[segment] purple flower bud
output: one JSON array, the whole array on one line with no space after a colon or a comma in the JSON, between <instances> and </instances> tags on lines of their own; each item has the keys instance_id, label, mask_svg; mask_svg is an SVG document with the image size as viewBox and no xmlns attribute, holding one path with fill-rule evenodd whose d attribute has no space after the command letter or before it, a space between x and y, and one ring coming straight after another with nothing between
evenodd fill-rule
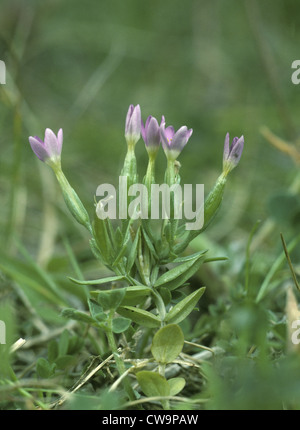
<instances>
[{"instance_id":1,"label":"purple flower bud","mask_svg":"<svg viewBox=\"0 0 300 430\"><path fill-rule=\"evenodd\" d=\"M45 132L44 142L37 136L34 137L30 136L29 138L29 142L33 151L40 160L46 163L50 161L55 162L60 161L61 151L62 151L63 135L63 131L61 128L58 132L57 137L51 129L47 128Z\"/></svg>"},{"instance_id":2,"label":"purple flower bud","mask_svg":"<svg viewBox=\"0 0 300 430\"><path fill-rule=\"evenodd\" d=\"M136 106L130 105L128 111L126 118L125 129L125 137L128 144L132 144L135 145L139 139L140 138L141 128L141 110L139 105Z\"/></svg>"},{"instance_id":3,"label":"purple flower bud","mask_svg":"<svg viewBox=\"0 0 300 430\"><path fill-rule=\"evenodd\" d=\"M159 148L160 143L161 139L160 132L160 127L155 117L149 116L146 121L145 126L142 120L141 125L141 131L142 137L145 143L147 151L149 154L156 154Z\"/></svg>"},{"instance_id":4,"label":"purple flower bud","mask_svg":"<svg viewBox=\"0 0 300 430\"><path fill-rule=\"evenodd\" d=\"M162 143L163 148L168 160L172 160L175 161L184 147L187 143L192 134L193 130L189 129L185 126L183 126L175 133L174 127L169 126L165 129L165 119L166 118L162 117L162 122L160 128L161 137Z\"/></svg>"},{"instance_id":5,"label":"purple flower bud","mask_svg":"<svg viewBox=\"0 0 300 430\"><path fill-rule=\"evenodd\" d=\"M225 139L223 158L223 171L227 174L236 167L240 160L243 151L244 143L244 136L239 137L241 138L235 137L230 146L230 140L229 133L227 133Z\"/></svg>"}]
</instances>

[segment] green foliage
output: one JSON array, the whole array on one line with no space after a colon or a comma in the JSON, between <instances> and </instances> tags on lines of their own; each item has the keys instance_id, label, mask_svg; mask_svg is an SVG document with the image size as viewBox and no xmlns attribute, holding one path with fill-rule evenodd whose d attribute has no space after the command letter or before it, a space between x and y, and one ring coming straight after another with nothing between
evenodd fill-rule
<instances>
[{"instance_id":1,"label":"green foliage","mask_svg":"<svg viewBox=\"0 0 300 430\"><path fill-rule=\"evenodd\" d=\"M151 352L156 361L160 363L165 364L169 363L175 360L182 350L184 342L184 337L183 333L181 329L178 325L174 324L170 324L163 327L155 333L152 341Z\"/></svg>"},{"instance_id":2,"label":"green foliage","mask_svg":"<svg viewBox=\"0 0 300 430\"><path fill-rule=\"evenodd\" d=\"M142 309L131 306L123 306L119 308L118 307L117 311L119 314L125 317L130 319L136 323L142 326L150 328L156 328L160 326L161 325L161 321L157 316L152 313Z\"/></svg>"},{"instance_id":3,"label":"green foliage","mask_svg":"<svg viewBox=\"0 0 300 430\"><path fill-rule=\"evenodd\" d=\"M236 1L186 2L175 0L144 2L133 0L118 3L92 0L86 9L79 0L69 2L2 0L0 21L0 48L7 67L7 84L0 86L0 184L0 320L6 324L6 345L0 344L0 409L69 409L106 410L127 408L216 409L299 409L299 346L291 343L291 321L298 318L299 291L293 287L294 303L287 299L287 286L293 282L279 236L283 232L294 267L295 280L299 274L299 126L299 90L291 81L291 65L299 46L299 3L292 0L281 2ZM245 134L245 149L240 165L234 172L219 199L207 200L206 213L212 226L191 242L179 243L186 237L185 226L166 221L165 229L147 222L121 223L100 222L94 213L93 198L97 185L106 182L115 183L127 148L123 140L125 111L130 103L141 103L145 119L151 113L177 128L184 124L194 129L193 137L180 156L180 183L204 183L207 196L221 170L223 142L227 130L233 135ZM42 135L46 127L64 128L63 168L72 185L71 194L89 224L85 208L94 222L95 239L69 217L51 170L34 159L28 143L28 135ZM186 339L179 369L171 363L183 341L159 334L178 324ZM140 141L136 148L138 172L141 182L147 165L147 154ZM161 150L156 163L157 182L163 181L165 158ZM281 138L268 143L260 131L264 124ZM143 392L146 396L173 397L169 404L140 397ZM25 344L12 352L11 347L21 338ZM289 145L278 151L278 140ZM250 233L260 218L260 227ZM138 373L135 366L146 366ZM119 378L128 369L129 375Z\"/></svg>"},{"instance_id":4,"label":"green foliage","mask_svg":"<svg viewBox=\"0 0 300 430\"><path fill-rule=\"evenodd\" d=\"M171 324L177 324L185 319L193 310L195 306L205 291L205 287L202 287L197 290L186 297L175 305L166 316L165 321Z\"/></svg>"},{"instance_id":5,"label":"green foliage","mask_svg":"<svg viewBox=\"0 0 300 430\"><path fill-rule=\"evenodd\" d=\"M155 288L162 286L171 290L176 289L181 286L191 277L198 271L204 260L206 251L201 251L191 256L187 257L185 261L165 273L158 278L154 285Z\"/></svg>"},{"instance_id":6,"label":"green foliage","mask_svg":"<svg viewBox=\"0 0 300 430\"><path fill-rule=\"evenodd\" d=\"M136 376L139 384L142 390L147 397L157 397L155 396L162 397L170 395L170 386L166 378L159 374L154 372L148 371L139 371Z\"/></svg>"}]
</instances>

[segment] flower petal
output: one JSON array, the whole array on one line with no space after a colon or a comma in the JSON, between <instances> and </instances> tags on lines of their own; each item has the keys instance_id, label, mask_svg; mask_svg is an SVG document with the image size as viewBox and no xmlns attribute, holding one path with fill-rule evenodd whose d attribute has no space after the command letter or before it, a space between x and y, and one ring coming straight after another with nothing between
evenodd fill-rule
<instances>
[{"instance_id":1,"label":"flower petal","mask_svg":"<svg viewBox=\"0 0 300 430\"><path fill-rule=\"evenodd\" d=\"M60 128L57 135L57 139L59 154L61 154L63 142L63 132L62 128Z\"/></svg>"},{"instance_id":2,"label":"flower petal","mask_svg":"<svg viewBox=\"0 0 300 430\"><path fill-rule=\"evenodd\" d=\"M50 155L46 149L42 141L39 139L30 136L29 138L29 142L33 151L40 160L44 162L46 159L50 158Z\"/></svg>"},{"instance_id":3,"label":"flower petal","mask_svg":"<svg viewBox=\"0 0 300 430\"><path fill-rule=\"evenodd\" d=\"M156 149L159 147L160 141L160 131L158 123L156 119L157 118L151 117L150 119L146 125L146 138L145 142L148 147L153 147L151 148Z\"/></svg>"},{"instance_id":4,"label":"flower petal","mask_svg":"<svg viewBox=\"0 0 300 430\"><path fill-rule=\"evenodd\" d=\"M190 130L188 130L186 126L182 126L175 134L172 140L171 145L171 146L173 150L177 150L181 152L183 148L186 144L188 141L190 134Z\"/></svg>"},{"instance_id":5,"label":"flower petal","mask_svg":"<svg viewBox=\"0 0 300 430\"><path fill-rule=\"evenodd\" d=\"M230 137L228 131L225 138L224 146L223 159L224 162L228 157L230 152Z\"/></svg>"},{"instance_id":6,"label":"flower petal","mask_svg":"<svg viewBox=\"0 0 300 430\"><path fill-rule=\"evenodd\" d=\"M45 137L44 144L45 142L45 147L51 156L59 156L60 154L59 147L56 135L54 133L51 129L47 128L45 132Z\"/></svg>"},{"instance_id":7,"label":"flower petal","mask_svg":"<svg viewBox=\"0 0 300 430\"><path fill-rule=\"evenodd\" d=\"M244 136L242 136L238 139L237 137L237 139L232 145L232 149L230 152L229 158L234 165L235 167L239 162L243 151L244 143Z\"/></svg>"}]
</instances>

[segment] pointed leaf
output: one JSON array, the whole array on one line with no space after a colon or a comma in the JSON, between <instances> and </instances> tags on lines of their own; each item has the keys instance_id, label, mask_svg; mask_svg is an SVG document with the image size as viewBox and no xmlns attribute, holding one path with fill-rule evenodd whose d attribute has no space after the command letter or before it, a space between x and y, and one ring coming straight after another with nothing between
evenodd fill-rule
<instances>
[{"instance_id":1,"label":"pointed leaf","mask_svg":"<svg viewBox=\"0 0 300 430\"><path fill-rule=\"evenodd\" d=\"M119 314L134 321L134 322L146 327L152 328L156 328L160 327L161 323L161 320L156 316L150 312L146 311L142 309L136 308L132 306L123 306L119 308L118 307L117 311Z\"/></svg>"},{"instance_id":2,"label":"pointed leaf","mask_svg":"<svg viewBox=\"0 0 300 430\"><path fill-rule=\"evenodd\" d=\"M205 291L206 287L202 287L192 293L176 304L166 316L165 321L169 323L173 323L176 324L182 321L192 312L196 305L199 300Z\"/></svg>"},{"instance_id":3,"label":"pointed leaf","mask_svg":"<svg viewBox=\"0 0 300 430\"><path fill-rule=\"evenodd\" d=\"M81 280L70 277L69 278L71 281L77 284L82 285L99 285L107 283L119 281L124 279L124 276L115 276L111 277L108 277L95 280Z\"/></svg>"},{"instance_id":4,"label":"pointed leaf","mask_svg":"<svg viewBox=\"0 0 300 430\"><path fill-rule=\"evenodd\" d=\"M126 268L128 274L129 273L135 261L137 254L137 250L139 238L139 229L138 229L135 235L135 237L132 245L130 249L130 252L128 256Z\"/></svg>"},{"instance_id":5,"label":"pointed leaf","mask_svg":"<svg viewBox=\"0 0 300 430\"><path fill-rule=\"evenodd\" d=\"M85 313L72 308L67 308L62 311L62 316L66 317L67 318L91 324L95 323L95 320L89 315Z\"/></svg>"},{"instance_id":6,"label":"pointed leaf","mask_svg":"<svg viewBox=\"0 0 300 430\"><path fill-rule=\"evenodd\" d=\"M156 287L163 286L172 290L173 290L179 287L184 283L198 271L204 260L206 250L205 252L197 253L190 257L179 265L173 268L158 278L154 285Z\"/></svg>"}]
</instances>

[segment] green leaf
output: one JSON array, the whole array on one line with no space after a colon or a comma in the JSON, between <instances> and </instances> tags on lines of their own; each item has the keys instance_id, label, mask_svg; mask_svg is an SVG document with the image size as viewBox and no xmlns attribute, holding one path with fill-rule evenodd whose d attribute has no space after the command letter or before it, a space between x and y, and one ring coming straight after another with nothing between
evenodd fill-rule
<instances>
[{"instance_id":1,"label":"green leaf","mask_svg":"<svg viewBox=\"0 0 300 430\"><path fill-rule=\"evenodd\" d=\"M90 312L92 317L93 318L99 321L104 321L107 319L107 315L104 311L103 313L103 309L95 300L89 299L88 298L88 303Z\"/></svg>"},{"instance_id":2,"label":"green leaf","mask_svg":"<svg viewBox=\"0 0 300 430\"><path fill-rule=\"evenodd\" d=\"M177 257L177 258L173 260L173 263L180 263L187 262L193 260L198 256L203 255L208 252L206 251L208 250L202 250L204 251L199 251L196 253L184 256Z\"/></svg>"},{"instance_id":3,"label":"green leaf","mask_svg":"<svg viewBox=\"0 0 300 430\"><path fill-rule=\"evenodd\" d=\"M127 330L131 323L131 320L127 318L121 317L117 317L112 320L112 331L115 333L121 333Z\"/></svg>"},{"instance_id":4,"label":"green leaf","mask_svg":"<svg viewBox=\"0 0 300 430\"><path fill-rule=\"evenodd\" d=\"M134 322L139 324L139 325L151 328L156 328L160 327L161 323L161 320L156 316L150 312L146 311L142 309L136 308L132 306L122 306L117 309L117 312L121 315L132 320Z\"/></svg>"},{"instance_id":5,"label":"green leaf","mask_svg":"<svg viewBox=\"0 0 300 430\"><path fill-rule=\"evenodd\" d=\"M53 375L56 365L54 364L50 364L45 358L41 357L37 359L36 366L36 370L38 377L43 378L41 379L46 379Z\"/></svg>"},{"instance_id":6,"label":"green leaf","mask_svg":"<svg viewBox=\"0 0 300 430\"><path fill-rule=\"evenodd\" d=\"M70 367L72 364L76 362L76 356L72 355L65 355L58 357L55 363L56 363L58 369L63 370L67 369L66 368L66 367Z\"/></svg>"},{"instance_id":7,"label":"green leaf","mask_svg":"<svg viewBox=\"0 0 300 430\"><path fill-rule=\"evenodd\" d=\"M205 291L206 287L201 287L186 297L174 306L171 310L166 316L165 321L169 323L177 324L183 320L192 312L196 305L199 300Z\"/></svg>"},{"instance_id":8,"label":"green leaf","mask_svg":"<svg viewBox=\"0 0 300 430\"><path fill-rule=\"evenodd\" d=\"M126 293L126 288L118 288L120 289L116 289L101 291L98 292L97 299L98 302L102 307L104 311L111 310L113 310L120 306L120 305L124 298Z\"/></svg>"},{"instance_id":9,"label":"green leaf","mask_svg":"<svg viewBox=\"0 0 300 430\"><path fill-rule=\"evenodd\" d=\"M72 308L67 308L62 311L62 316L63 316L67 318L83 322L90 324L94 324L95 322L95 320L89 315L85 313Z\"/></svg>"},{"instance_id":10,"label":"green leaf","mask_svg":"<svg viewBox=\"0 0 300 430\"><path fill-rule=\"evenodd\" d=\"M164 287L160 287L159 289L159 293L161 296L165 305L167 305L171 302L172 298L172 295L169 289Z\"/></svg>"},{"instance_id":11,"label":"green leaf","mask_svg":"<svg viewBox=\"0 0 300 430\"><path fill-rule=\"evenodd\" d=\"M92 317L95 318L96 315L103 312L103 308L94 300L90 299L88 299L88 304L90 312Z\"/></svg>"},{"instance_id":12,"label":"green leaf","mask_svg":"<svg viewBox=\"0 0 300 430\"><path fill-rule=\"evenodd\" d=\"M158 373L149 371L141 371L136 374L137 380L142 390L147 397L155 397L159 396L160 397L169 396L170 392L170 386L168 382L165 377L164 377Z\"/></svg>"},{"instance_id":13,"label":"green leaf","mask_svg":"<svg viewBox=\"0 0 300 430\"><path fill-rule=\"evenodd\" d=\"M170 324L163 327L157 331L153 338L151 349L152 354L156 361L160 363L165 364L169 363L176 359L181 352L184 344L184 337L183 333L181 329L178 325L174 324Z\"/></svg>"},{"instance_id":14,"label":"green leaf","mask_svg":"<svg viewBox=\"0 0 300 430\"><path fill-rule=\"evenodd\" d=\"M64 330L61 335L58 344L58 352L59 356L61 356L66 355L68 351L69 339L69 332L66 330Z\"/></svg>"},{"instance_id":15,"label":"green leaf","mask_svg":"<svg viewBox=\"0 0 300 430\"><path fill-rule=\"evenodd\" d=\"M173 268L159 277L157 281L155 282L154 287L163 286L172 290L173 290L179 287L184 283L198 271L204 260L205 254L207 251L202 251L199 253L197 253L191 256L187 257L187 259L179 265Z\"/></svg>"},{"instance_id":16,"label":"green leaf","mask_svg":"<svg viewBox=\"0 0 300 430\"><path fill-rule=\"evenodd\" d=\"M156 259L158 259L158 256L153 244L151 240L144 229L142 231L145 241L152 256Z\"/></svg>"},{"instance_id":17,"label":"green leaf","mask_svg":"<svg viewBox=\"0 0 300 430\"><path fill-rule=\"evenodd\" d=\"M97 246L100 251L102 258L106 263L111 264L113 259L114 251L108 229L108 224L107 220L102 220L96 215L94 219L93 228L94 236Z\"/></svg>"},{"instance_id":18,"label":"green leaf","mask_svg":"<svg viewBox=\"0 0 300 430\"><path fill-rule=\"evenodd\" d=\"M130 219L125 233L122 245L120 246L120 250L116 257L114 258L113 265L114 267L119 262L126 252L128 248L127 248L130 243L131 241L132 243L131 236L131 226L134 220L132 219Z\"/></svg>"},{"instance_id":19,"label":"green leaf","mask_svg":"<svg viewBox=\"0 0 300 430\"><path fill-rule=\"evenodd\" d=\"M91 238L89 242L90 243L90 247L96 259L98 259L102 262L103 262L103 258L99 249L95 240L95 239Z\"/></svg>"},{"instance_id":20,"label":"green leaf","mask_svg":"<svg viewBox=\"0 0 300 430\"><path fill-rule=\"evenodd\" d=\"M168 380L168 381L170 388L170 395L172 396L176 396L184 387L186 383L185 379L181 377L175 377L177 378L172 378Z\"/></svg>"},{"instance_id":21,"label":"green leaf","mask_svg":"<svg viewBox=\"0 0 300 430\"><path fill-rule=\"evenodd\" d=\"M82 285L99 285L112 282L120 281L125 279L124 276L114 276L112 277L108 277L95 280L88 280L90 281L85 280L81 280L70 277L69 278L71 281L77 284Z\"/></svg>"},{"instance_id":22,"label":"green leaf","mask_svg":"<svg viewBox=\"0 0 300 430\"><path fill-rule=\"evenodd\" d=\"M124 306L128 305L133 306L141 303L146 297L150 295L151 291L152 290L148 287L144 286L128 286L130 287L126 287L126 293L121 305Z\"/></svg>"},{"instance_id":23,"label":"green leaf","mask_svg":"<svg viewBox=\"0 0 300 430\"><path fill-rule=\"evenodd\" d=\"M137 249L139 238L139 228L136 232L134 240L132 245L130 249L130 252L128 256L126 268L128 274L129 273L135 261L137 254Z\"/></svg>"},{"instance_id":24,"label":"green leaf","mask_svg":"<svg viewBox=\"0 0 300 430\"><path fill-rule=\"evenodd\" d=\"M48 344L48 359L50 363L53 363L58 356L58 344L56 340L51 340Z\"/></svg>"}]
</instances>

